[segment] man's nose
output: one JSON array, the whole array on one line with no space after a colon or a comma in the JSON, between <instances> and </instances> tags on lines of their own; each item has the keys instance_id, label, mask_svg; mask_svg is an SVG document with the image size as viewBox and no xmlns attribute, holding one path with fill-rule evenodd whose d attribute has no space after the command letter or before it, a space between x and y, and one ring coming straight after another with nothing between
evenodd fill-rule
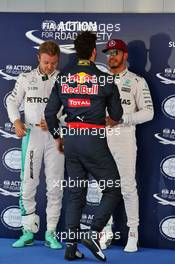
<instances>
[{"instance_id":1,"label":"man's nose","mask_svg":"<svg viewBox=\"0 0 175 264\"><path fill-rule=\"evenodd\" d=\"M50 71L53 67L52 64L48 64L48 68Z\"/></svg>"}]
</instances>

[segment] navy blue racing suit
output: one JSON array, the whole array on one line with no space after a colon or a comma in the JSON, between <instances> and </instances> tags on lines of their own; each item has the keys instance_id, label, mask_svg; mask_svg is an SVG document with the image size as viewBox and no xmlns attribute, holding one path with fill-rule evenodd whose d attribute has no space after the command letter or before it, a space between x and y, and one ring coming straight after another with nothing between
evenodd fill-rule
<instances>
[{"instance_id":1,"label":"navy blue racing suit","mask_svg":"<svg viewBox=\"0 0 175 264\"><path fill-rule=\"evenodd\" d=\"M77 65L72 68L68 71L59 75L51 94L45 112L45 116L49 130L55 139L59 137L59 121L57 118L57 114L62 105L67 116L65 120L67 123L67 133L64 137L64 152L66 159L66 164L69 180L73 181L75 186L69 186L69 195L66 212L66 230L76 230L79 228L82 211L86 203L86 197L88 184L87 179L88 173L91 173L99 183L104 183L102 192L103 194L100 205L96 211L92 222L91 229L100 232L107 223L111 215L121 198L121 191L118 182L120 180L118 170L116 164L108 147L105 133L101 134L102 130L105 131L105 127L106 107L111 118L117 122L121 119L123 112L120 100L118 89L109 75L98 70L94 63L84 60L80 60ZM82 134L82 128L85 131Z\"/></svg>"}]
</instances>

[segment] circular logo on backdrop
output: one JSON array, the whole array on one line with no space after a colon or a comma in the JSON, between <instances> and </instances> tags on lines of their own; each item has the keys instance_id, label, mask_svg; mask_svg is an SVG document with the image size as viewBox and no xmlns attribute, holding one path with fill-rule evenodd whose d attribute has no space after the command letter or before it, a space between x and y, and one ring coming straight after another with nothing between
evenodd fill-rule
<instances>
[{"instance_id":1,"label":"circular logo on backdrop","mask_svg":"<svg viewBox=\"0 0 175 264\"><path fill-rule=\"evenodd\" d=\"M175 95L172 95L168 97L162 102L162 110L165 115L170 118L175 119Z\"/></svg>"},{"instance_id":2,"label":"circular logo on backdrop","mask_svg":"<svg viewBox=\"0 0 175 264\"><path fill-rule=\"evenodd\" d=\"M8 228L9 229L14 229L16 230L21 229L22 226L21 221L21 215L19 207L15 206L11 206L6 208L2 211L1 216L1 220L4 226Z\"/></svg>"},{"instance_id":3,"label":"circular logo on backdrop","mask_svg":"<svg viewBox=\"0 0 175 264\"><path fill-rule=\"evenodd\" d=\"M13 92L11 91L9 92L5 95L3 100L4 106L7 110L7 100L11 94ZM22 112L24 111L24 99L19 107L19 111Z\"/></svg>"},{"instance_id":4,"label":"circular logo on backdrop","mask_svg":"<svg viewBox=\"0 0 175 264\"><path fill-rule=\"evenodd\" d=\"M166 239L170 240L175 241L175 216L169 216L165 218L160 222L159 228L160 232Z\"/></svg>"},{"instance_id":5,"label":"circular logo on backdrop","mask_svg":"<svg viewBox=\"0 0 175 264\"><path fill-rule=\"evenodd\" d=\"M21 169L21 149L17 148L12 148L8 150L3 154L2 161L4 166L9 170L15 172L19 172Z\"/></svg>"},{"instance_id":6,"label":"circular logo on backdrop","mask_svg":"<svg viewBox=\"0 0 175 264\"><path fill-rule=\"evenodd\" d=\"M164 159L162 161L160 165L161 172L162 172L164 176L171 180L175 180L175 155L171 155L173 156L168 156Z\"/></svg>"}]
</instances>

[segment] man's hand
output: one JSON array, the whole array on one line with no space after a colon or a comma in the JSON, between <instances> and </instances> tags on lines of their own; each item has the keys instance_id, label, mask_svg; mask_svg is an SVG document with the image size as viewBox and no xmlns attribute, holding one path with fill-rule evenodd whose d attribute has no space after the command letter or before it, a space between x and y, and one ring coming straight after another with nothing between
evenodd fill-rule
<instances>
[{"instance_id":1,"label":"man's hand","mask_svg":"<svg viewBox=\"0 0 175 264\"><path fill-rule=\"evenodd\" d=\"M16 120L15 120L14 124L15 128L15 132L18 137L22 137L26 135L26 128L24 123L22 122L20 122L22 121L18 119Z\"/></svg>"},{"instance_id":2,"label":"man's hand","mask_svg":"<svg viewBox=\"0 0 175 264\"><path fill-rule=\"evenodd\" d=\"M45 131L48 131L48 127L46 121L43 119L41 119L40 126L41 129Z\"/></svg>"},{"instance_id":3,"label":"man's hand","mask_svg":"<svg viewBox=\"0 0 175 264\"><path fill-rule=\"evenodd\" d=\"M63 138L57 138L59 139L55 139L56 146L58 150L61 154L64 154L64 142Z\"/></svg>"},{"instance_id":4,"label":"man's hand","mask_svg":"<svg viewBox=\"0 0 175 264\"><path fill-rule=\"evenodd\" d=\"M105 119L106 123L106 126L108 126L112 128L113 127L117 125L118 123L119 122L112 120L108 115Z\"/></svg>"}]
</instances>

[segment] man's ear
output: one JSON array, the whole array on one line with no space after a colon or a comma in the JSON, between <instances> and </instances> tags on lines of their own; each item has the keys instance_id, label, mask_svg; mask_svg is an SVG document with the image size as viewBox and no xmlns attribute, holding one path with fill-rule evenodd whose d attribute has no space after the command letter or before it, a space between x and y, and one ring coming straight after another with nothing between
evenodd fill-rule
<instances>
[{"instance_id":1,"label":"man's ear","mask_svg":"<svg viewBox=\"0 0 175 264\"><path fill-rule=\"evenodd\" d=\"M96 57L97 53L96 48L94 48L92 54L96 59Z\"/></svg>"},{"instance_id":2,"label":"man's ear","mask_svg":"<svg viewBox=\"0 0 175 264\"><path fill-rule=\"evenodd\" d=\"M97 52L95 47L92 52L91 60L94 61L96 60Z\"/></svg>"},{"instance_id":3,"label":"man's ear","mask_svg":"<svg viewBox=\"0 0 175 264\"><path fill-rule=\"evenodd\" d=\"M127 61L128 59L128 52L124 52L124 60Z\"/></svg>"},{"instance_id":4,"label":"man's ear","mask_svg":"<svg viewBox=\"0 0 175 264\"><path fill-rule=\"evenodd\" d=\"M39 54L37 55L38 61L39 63L40 61L40 55Z\"/></svg>"}]
</instances>

